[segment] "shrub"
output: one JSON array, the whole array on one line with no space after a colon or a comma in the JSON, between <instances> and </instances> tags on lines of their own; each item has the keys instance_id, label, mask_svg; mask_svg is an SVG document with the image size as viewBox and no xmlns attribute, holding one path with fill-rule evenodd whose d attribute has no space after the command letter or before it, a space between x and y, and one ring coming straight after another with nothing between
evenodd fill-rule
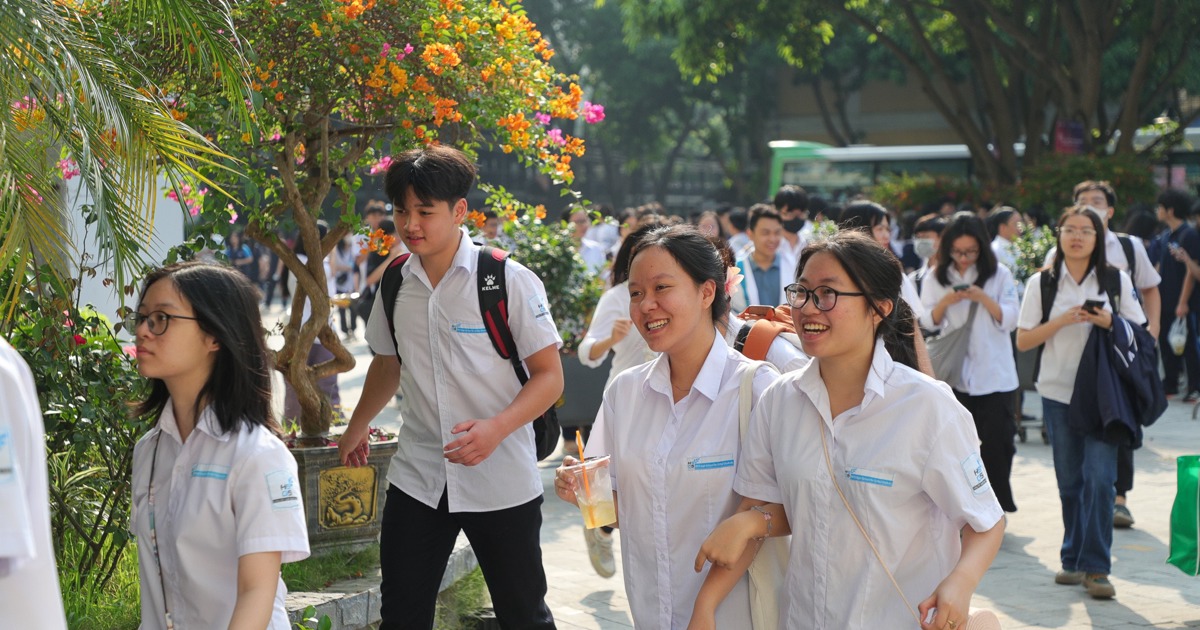
<instances>
[{"instance_id":1,"label":"shrub","mask_svg":"<svg viewBox=\"0 0 1200 630\"><path fill-rule=\"evenodd\" d=\"M1072 192L1075 185L1086 180L1105 180L1111 183L1117 194L1117 215L1123 214L1124 209L1135 203L1153 201L1157 193L1150 165L1137 155L1072 155L1050 154L1023 170L1021 182L1014 187L1014 198L1020 209L1038 203L1052 216L1056 216L1061 209L1073 203Z\"/></svg>"}]
</instances>

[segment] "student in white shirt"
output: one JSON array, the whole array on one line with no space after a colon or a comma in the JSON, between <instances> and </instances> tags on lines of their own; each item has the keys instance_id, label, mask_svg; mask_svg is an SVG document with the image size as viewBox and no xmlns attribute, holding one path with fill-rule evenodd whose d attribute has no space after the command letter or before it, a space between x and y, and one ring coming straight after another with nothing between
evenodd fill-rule
<instances>
[{"instance_id":1,"label":"student in white shirt","mask_svg":"<svg viewBox=\"0 0 1200 630\"><path fill-rule=\"evenodd\" d=\"M1077 205L1064 211L1059 220L1057 248L1052 267L1031 276L1021 308L1016 339L1018 349L1025 351L1044 345L1037 387L1043 403L1043 417L1053 452L1065 532L1060 554L1062 566L1055 578L1055 583L1073 585L1084 584L1090 596L1099 599L1112 598L1116 592L1108 577L1111 572L1111 554L1115 488L1117 473L1117 446L1105 442L1100 436L1077 434L1068 423L1067 414L1081 357L1093 326L1111 328L1113 312L1101 276L1106 267L1106 248L1101 245L1105 226L1090 207ZM1136 325L1147 320L1133 293L1133 285L1128 276L1121 271L1120 316ZM1040 284L1046 275L1059 286L1047 322L1042 323L1043 309ZM1085 300L1101 300L1105 306L1091 311L1084 307Z\"/></svg>"},{"instance_id":2,"label":"student in white shirt","mask_svg":"<svg viewBox=\"0 0 1200 630\"><path fill-rule=\"evenodd\" d=\"M882 247L891 251L891 232L888 212L880 205L871 201L855 201L847 206L842 212L839 219L839 230L857 230L869 236ZM916 287L908 276L903 276L900 296L905 300L917 319L924 315L924 310Z\"/></svg>"},{"instance_id":3,"label":"student in white shirt","mask_svg":"<svg viewBox=\"0 0 1200 630\"><path fill-rule=\"evenodd\" d=\"M606 249L600 242L587 238L592 222L588 213L585 209L572 205L563 212L562 219L564 223L569 222L573 230L572 235L579 255L590 273L597 275L602 273L607 262Z\"/></svg>"},{"instance_id":4,"label":"student in white shirt","mask_svg":"<svg viewBox=\"0 0 1200 630\"><path fill-rule=\"evenodd\" d=\"M925 630L952 628L964 623L974 589L996 555L1003 536L1002 511L993 494L977 450L978 439L968 415L945 385L917 372L911 311L899 297L902 269L895 256L858 232L844 231L809 245L799 263L797 282L787 289L805 352L814 359L808 366L781 377L758 399L733 488L744 498L736 515L723 522L704 543L695 561L698 570L706 560L733 569L729 572L710 571L702 597L720 596L731 575L746 570L757 548L751 540L792 533L789 567L781 597L780 628L896 628L937 608L932 623L919 624ZM841 491L905 594L902 599L840 497Z\"/></svg>"},{"instance_id":5,"label":"student in white shirt","mask_svg":"<svg viewBox=\"0 0 1200 630\"><path fill-rule=\"evenodd\" d=\"M131 528L138 538L142 630L170 628L290 629L284 605L286 588L280 577L280 565L309 556L306 522L298 484L296 462L280 438L271 413L270 364L257 305L260 293L244 276L227 267L193 262L158 269L147 276L137 309L126 321L127 329L135 334L139 372L151 380L151 395L137 407L139 414L156 417L155 425L135 446L133 459Z\"/></svg>"},{"instance_id":6,"label":"student in white shirt","mask_svg":"<svg viewBox=\"0 0 1200 630\"><path fill-rule=\"evenodd\" d=\"M781 218L783 229L783 240L781 246L782 253L792 261L798 260L807 243L807 239L804 230L808 221L809 197L807 193L802 187L794 185L785 185L780 187L773 199L773 205ZM789 278L793 275L794 269L785 270L785 276Z\"/></svg>"},{"instance_id":7,"label":"student in white shirt","mask_svg":"<svg viewBox=\"0 0 1200 630\"><path fill-rule=\"evenodd\" d=\"M43 420L32 375L25 361L4 339L0 338L0 507L0 590L0 609L6 627L46 630L65 630L66 626L51 535L46 452Z\"/></svg>"},{"instance_id":8,"label":"student in white shirt","mask_svg":"<svg viewBox=\"0 0 1200 630\"><path fill-rule=\"evenodd\" d=\"M780 215L774 208L766 204L755 204L750 210L748 227L752 246L736 262L742 276L741 288L745 303L733 302L734 312L741 312L748 305L778 306L784 302L783 288L791 277L794 270L794 259L782 249L784 232Z\"/></svg>"},{"instance_id":9,"label":"student in white shirt","mask_svg":"<svg viewBox=\"0 0 1200 630\"><path fill-rule=\"evenodd\" d=\"M921 322L924 328L947 333L966 325L973 306L976 311L961 372L961 386L953 393L970 413L981 441L980 450L992 487L1001 506L1007 512L1017 511L1010 484L1015 432L1016 392L1019 384L1010 334L1016 328L1019 303L1015 281L1007 267L1000 264L988 244L986 228L981 220L970 214L955 214L942 234L934 271L922 284L922 299L926 315Z\"/></svg>"},{"instance_id":10,"label":"student in white shirt","mask_svg":"<svg viewBox=\"0 0 1200 630\"><path fill-rule=\"evenodd\" d=\"M547 583L541 560L540 533L543 488L537 465L532 424L562 394L561 339L549 311L543 284L531 271L512 259L505 263L509 325L529 378L522 387L509 361L500 356L490 342L478 305L478 248L462 226L468 211L466 197L475 181L476 168L462 152L446 146L433 146L396 155L386 177L385 189L394 202L396 228L412 255L399 269L404 279L394 304L375 300L365 337L375 355L368 370L361 397L338 447L345 466L365 465L369 422L390 402L399 385L403 387L398 451L389 464L387 501L381 522L381 628L432 628L440 579L459 532L465 532L479 561L500 623L506 627L555 628L546 600ZM396 334L391 335L383 309L395 312Z\"/></svg>"},{"instance_id":11,"label":"student in white shirt","mask_svg":"<svg viewBox=\"0 0 1200 630\"><path fill-rule=\"evenodd\" d=\"M668 630L684 629L693 613L693 603L704 578L690 569L695 550L713 526L733 513L739 502L731 487L740 446L738 405L741 376L747 369L757 369L752 385L755 398L777 375L771 367L755 365L727 345L716 329L728 314L724 263L711 242L689 225L658 228L644 236L635 247L629 271L630 316L651 350L663 353L653 361L620 373L607 389L585 455L609 455L619 522L623 535L622 553L625 584L635 627ZM747 581L743 578L732 586L733 592L713 614L721 628L749 628L751 611ZM559 468L555 490L562 500L576 503L574 478ZM564 467L576 463L573 458L565 458Z\"/></svg>"},{"instance_id":12,"label":"student in white shirt","mask_svg":"<svg viewBox=\"0 0 1200 630\"><path fill-rule=\"evenodd\" d=\"M1018 253L1014 240L1020 236L1023 224L1021 214L1011 207L1007 206L998 206L989 213L988 222L991 227L990 232L995 235L990 246L998 262L1010 271L1015 271L1017 263Z\"/></svg>"}]
</instances>

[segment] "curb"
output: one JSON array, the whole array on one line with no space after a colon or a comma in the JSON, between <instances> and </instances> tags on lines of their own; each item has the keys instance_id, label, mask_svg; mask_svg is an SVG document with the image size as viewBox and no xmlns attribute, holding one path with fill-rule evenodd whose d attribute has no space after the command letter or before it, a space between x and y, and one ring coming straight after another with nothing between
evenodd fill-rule
<instances>
[{"instance_id":1,"label":"curb","mask_svg":"<svg viewBox=\"0 0 1200 630\"><path fill-rule=\"evenodd\" d=\"M336 582L321 592L299 592L287 594L285 606L290 623L299 623L304 610L310 606L316 608L316 617L328 616L332 623L329 630L362 630L380 621L380 581L378 573L374 576ZM460 533L448 562L438 592L443 591L473 571L479 564L465 536Z\"/></svg>"}]
</instances>

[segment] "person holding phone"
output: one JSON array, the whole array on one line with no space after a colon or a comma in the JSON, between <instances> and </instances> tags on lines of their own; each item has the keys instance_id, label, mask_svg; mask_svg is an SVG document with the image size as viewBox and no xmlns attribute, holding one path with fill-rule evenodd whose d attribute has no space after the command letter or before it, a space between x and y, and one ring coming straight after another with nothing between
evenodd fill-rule
<instances>
[{"instance_id":1,"label":"person holding phone","mask_svg":"<svg viewBox=\"0 0 1200 630\"><path fill-rule=\"evenodd\" d=\"M1083 585L1092 598L1103 599L1115 597L1115 588L1110 581L1115 489L1117 474L1117 446L1104 441L1101 436L1078 434L1069 426L1067 415L1081 358L1093 325L1110 329L1114 315L1102 282L1107 265L1103 225L1099 216L1085 206L1077 205L1063 211L1058 226L1057 248L1051 266L1031 276L1018 319L1017 346L1022 352L1043 346L1037 389L1042 398L1044 422L1052 449L1056 476L1062 507L1064 535L1060 553L1062 567L1055 577L1056 584ZM1119 272L1120 284L1119 316L1138 326L1147 319L1134 294L1133 283L1125 272ZM1044 281L1057 284L1048 319L1044 322L1041 285Z\"/></svg>"},{"instance_id":2,"label":"person holding phone","mask_svg":"<svg viewBox=\"0 0 1200 630\"><path fill-rule=\"evenodd\" d=\"M921 319L923 329L946 331L970 326L968 349L961 368L961 381L953 393L970 413L981 442L981 455L997 498L1005 512L1017 511L1010 483L1012 463L1015 452L1016 391L1019 383L1010 334L1016 327L1019 301L1016 283L1009 269L999 263L988 242L985 222L970 213L955 214L942 234L936 257L934 281L923 282L921 293L925 314Z\"/></svg>"}]
</instances>

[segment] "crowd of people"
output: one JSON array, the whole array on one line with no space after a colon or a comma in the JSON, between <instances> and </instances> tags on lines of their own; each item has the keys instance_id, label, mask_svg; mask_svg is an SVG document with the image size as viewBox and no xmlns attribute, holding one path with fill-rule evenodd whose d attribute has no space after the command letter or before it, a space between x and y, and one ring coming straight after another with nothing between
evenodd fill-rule
<instances>
[{"instance_id":1,"label":"crowd of people","mask_svg":"<svg viewBox=\"0 0 1200 630\"><path fill-rule=\"evenodd\" d=\"M613 354L612 369L583 453L567 450L554 478L557 498L575 504L581 490L571 470L587 459L608 455L616 522L583 532L597 573L614 576L613 537L620 530L623 578L636 628L868 628L910 626L951 630L989 615L971 608L972 594L998 552L1021 490L1010 483L1022 397L1017 351L1037 351L1036 386L1055 466L1064 527L1057 584L1082 585L1091 598L1111 598L1111 530L1134 523L1127 504L1141 428L1080 412L1080 360L1098 335L1131 325L1161 340L1165 395L1200 399L1200 360L1196 346L1200 237L1190 223L1196 205L1187 193L1169 189L1158 196L1154 221L1131 212L1131 237L1109 229L1117 194L1105 181L1085 181L1056 219L1007 206L956 208L952 203L898 214L865 198L838 207L787 185L770 202L673 218L656 205L627 209L606 221L573 206L561 213L586 267L609 282L578 352L582 364L596 368ZM442 574L460 531L468 536L503 627L553 628L540 542L543 494L533 423L564 391L560 337L541 280L517 260L499 260L507 302L498 324L480 310L479 277L491 244L504 245L493 213L475 235L465 225L476 167L457 149L435 146L397 154L385 176L387 199L366 204L368 232L399 239L385 256L349 236L325 258L329 295L361 294L338 314L343 335L362 335L374 356L338 449L344 466L365 465L370 422L403 391L398 452L390 461L380 547L382 628L431 628ZM152 387L136 411L155 420L134 451L132 531L137 534L143 628L287 628L280 565L309 553L295 466L270 411L270 368L259 309L275 288L290 289L279 265L234 234L227 241L228 264L182 263L150 273L127 325L136 337L139 370ZM27 372L9 349L0 345L0 454L18 454L0 461L0 497L16 507L18 544L0 544L0 577L26 567L41 601L58 597L47 579L44 458L30 457L42 426ZM756 308L783 307L791 316L756 356L747 344ZM1042 265L1017 249L1015 241L1031 230L1053 231L1055 245ZM776 554L772 580L752 576L767 553ZM380 298L385 276L399 287L393 302ZM32 614L61 618L61 608L48 604ZM490 333L500 329L511 356L504 356ZM1021 265L1040 269L1018 282Z\"/></svg>"}]
</instances>

